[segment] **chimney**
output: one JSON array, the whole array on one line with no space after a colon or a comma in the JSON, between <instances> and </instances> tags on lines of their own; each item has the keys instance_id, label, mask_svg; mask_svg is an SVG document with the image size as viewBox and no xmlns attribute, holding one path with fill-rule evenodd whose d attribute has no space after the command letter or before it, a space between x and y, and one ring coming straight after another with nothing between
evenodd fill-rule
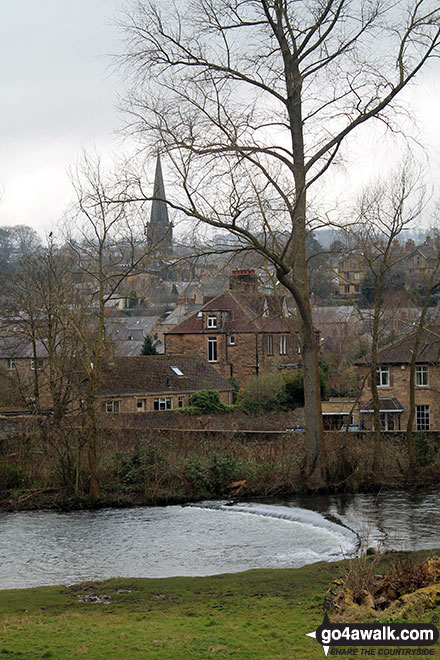
<instances>
[{"instance_id":1,"label":"chimney","mask_svg":"<svg viewBox=\"0 0 440 660\"><path fill-rule=\"evenodd\" d=\"M232 270L229 280L229 288L231 291L244 292L250 292L257 293L258 284L257 276L254 269L240 269L238 270Z\"/></svg>"}]
</instances>

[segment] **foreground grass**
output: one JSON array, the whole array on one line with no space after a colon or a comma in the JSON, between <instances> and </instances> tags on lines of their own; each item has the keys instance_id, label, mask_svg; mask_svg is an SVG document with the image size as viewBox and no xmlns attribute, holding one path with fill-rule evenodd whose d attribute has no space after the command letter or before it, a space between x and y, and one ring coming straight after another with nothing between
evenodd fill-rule
<instances>
[{"instance_id":1,"label":"foreground grass","mask_svg":"<svg viewBox=\"0 0 440 660\"><path fill-rule=\"evenodd\" d=\"M299 569L254 570L243 573L197 578L141 579L114 579L98 583L91 582L71 587L50 587L0 592L0 658L11 660L38 660L45 658L64 660L75 658L141 660L201 660L205 658L234 658L238 660L316 660L324 658L322 648L304 634L316 629L322 621L324 596L330 582L343 574L346 562L328 564L322 562ZM433 616L440 615L439 606L417 617L417 621L431 621Z\"/></svg>"}]
</instances>

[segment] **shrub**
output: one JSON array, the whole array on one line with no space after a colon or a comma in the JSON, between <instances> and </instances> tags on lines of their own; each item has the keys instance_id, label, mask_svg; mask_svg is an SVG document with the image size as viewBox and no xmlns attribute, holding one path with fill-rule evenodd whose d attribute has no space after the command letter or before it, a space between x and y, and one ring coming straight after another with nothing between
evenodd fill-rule
<instances>
[{"instance_id":1,"label":"shrub","mask_svg":"<svg viewBox=\"0 0 440 660\"><path fill-rule=\"evenodd\" d=\"M424 467L433 463L435 459L436 450L432 441L430 437L423 432L415 432L414 434L417 462L419 466Z\"/></svg>"},{"instance_id":2,"label":"shrub","mask_svg":"<svg viewBox=\"0 0 440 660\"><path fill-rule=\"evenodd\" d=\"M19 488L24 485L25 476L24 471L21 467L1 461L0 462L0 490L6 490L15 488Z\"/></svg>"},{"instance_id":3,"label":"shrub","mask_svg":"<svg viewBox=\"0 0 440 660\"><path fill-rule=\"evenodd\" d=\"M183 410L192 414L203 414L225 412L231 409L230 407L221 402L219 392L214 390L201 390L196 392L190 396L190 406L189 406Z\"/></svg>"}]
</instances>

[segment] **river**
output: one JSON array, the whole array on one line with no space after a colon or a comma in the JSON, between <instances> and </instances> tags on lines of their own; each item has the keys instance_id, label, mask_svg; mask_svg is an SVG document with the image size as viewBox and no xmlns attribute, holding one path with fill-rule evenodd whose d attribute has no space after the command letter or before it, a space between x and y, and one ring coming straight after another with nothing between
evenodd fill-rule
<instances>
[{"instance_id":1,"label":"river","mask_svg":"<svg viewBox=\"0 0 440 660\"><path fill-rule=\"evenodd\" d=\"M244 502L207 502L184 506L148 507L69 512L39 511L0 514L0 589L71 583L113 577L166 577L180 575L205 575L241 571L253 568L297 567L320 560L335 560L355 554L361 536L369 538L368 544L398 549L416 549L440 547L440 489L423 492L396 491L372 495L305 496L281 500L263 499Z\"/></svg>"}]
</instances>

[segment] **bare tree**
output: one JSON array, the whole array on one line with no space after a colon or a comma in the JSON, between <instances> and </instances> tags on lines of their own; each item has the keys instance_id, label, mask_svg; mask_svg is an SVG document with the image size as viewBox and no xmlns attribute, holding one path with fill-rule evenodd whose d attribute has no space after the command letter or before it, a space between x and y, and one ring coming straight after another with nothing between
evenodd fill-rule
<instances>
[{"instance_id":1,"label":"bare tree","mask_svg":"<svg viewBox=\"0 0 440 660\"><path fill-rule=\"evenodd\" d=\"M371 341L370 368L371 392L373 404L374 448L372 472L377 479L381 473L382 455L379 390L378 373L378 353L381 345L384 311L384 292L386 279L392 277L395 270L407 255L405 248L398 240L406 229L410 228L420 216L424 207L424 191L415 174L410 171L408 164L404 164L399 172L384 183L376 187L370 186L361 197L359 207L357 223L351 228L350 233L357 243L357 250L362 256L371 280L373 303L371 313Z\"/></svg>"},{"instance_id":2,"label":"bare tree","mask_svg":"<svg viewBox=\"0 0 440 660\"><path fill-rule=\"evenodd\" d=\"M76 277L76 286L83 300L90 310L90 322L84 327L81 313L78 320L73 311L64 317L65 327L69 330L70 340L83 371L85 390L82 402L84 432L87 440L90 480L90 497L92 501L98 501L100 494L97 472L97 441L98 433L96 403L96 394L102 369L105 363L107 347L105 332L105 313L107 302L119 295L122 284L142 266L148 253L145 229L141 215L131 209L127 199L124 181L115 183L110 177L104 177L100 161L85 155L73 176L73 182L77 199L66 229L66 242L75 266L72 274Z\"/></svg>"},{"instance_id":3,"label":"bare tree","mask_svg":"<svg viewBox=\"0 0 440 660\"><path fill-rule=\"evenodd\" d=\"M378 118L392 128L399 129L393 101L438 49L440 9L433 0L414 0L403 6L387 0L214 0L177 3L161 11L159 3L138 0L124 22L129 41L126 60L135 78L129 101L130 130L146 137L151 148L169 153L176 176L176 189L171 204L190 217L212 227L226 229L273 264L278 278L293 296L302 322L301 340L304 371L307 448L307 470L311 486L320 486L326 481L318 365L318 351L310 309L305 238L313 216L309 207L312 192L336 162L346 138L367 121Z\"/></svg>"},{"instance_id":4,"label":"bare tree","mask_svg":"<svg viewBox=\"0 0 440 660\"><path fill-rule=\"evenodd\" d=\"M406 437L409 459L407 475L408 479L413 479L415 475L417 465L417 461L413 430L416 413L416 365L420 354L425 346L423 344L423 336L426 328L427 316L431 298L440 288L440 238L437 231L434 241L437 251L437 258L433 264L427 279L419 320L414 335L414 343L412 349L410 364L410 391L409 414L407 422Z\"/></svg>"}]
</instances>

